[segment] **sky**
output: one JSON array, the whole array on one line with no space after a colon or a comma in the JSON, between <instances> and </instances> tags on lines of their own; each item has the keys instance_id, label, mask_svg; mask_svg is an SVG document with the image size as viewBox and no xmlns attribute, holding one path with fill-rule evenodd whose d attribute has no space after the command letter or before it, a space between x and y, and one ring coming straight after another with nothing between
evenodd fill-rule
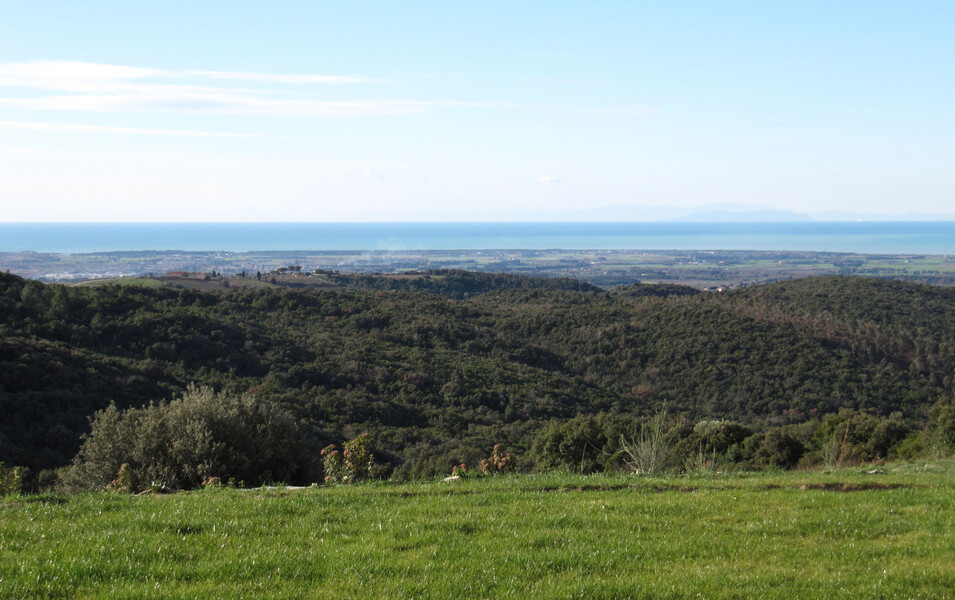
<instances>
[{"instance_id":1,"label":"sky","mask_svg":"<svg viewBox=\"0 0 955 600\"><path fill-rule=\"evenodd\" d=\"M815 214L831 212L942 215L955 213L955 1L696 2L376 2L28 1L0 0L0 222L173 221L448 221L636 219L651 220L675 208L748 206Z\"/></svg>"}]
</instances>

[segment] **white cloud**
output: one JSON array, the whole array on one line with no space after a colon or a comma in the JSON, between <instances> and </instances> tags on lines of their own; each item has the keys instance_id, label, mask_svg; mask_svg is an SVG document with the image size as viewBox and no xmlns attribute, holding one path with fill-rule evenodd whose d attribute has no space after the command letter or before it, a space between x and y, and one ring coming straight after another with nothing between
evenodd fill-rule
<instances>
[{"instance_id":1,"label":"white cloud","mask_svg":"<svg viewBox=\"0 0 955 600\"><path fill-rule=\"evenodd\" d=\"M344 84L375 83L379 80L364 77L350 76L311 75L289 74L276 74L249 72L225 72L217 71L185 70L180 73L185 75L203 77L213 79L270 82L294 84Z\"/></svg>"},{"instance_id":2,"label":"white cloud","mask_svg":"<svg viewBox=\"0 0 955 600\"><path fill-rule=\"evenodd\" d=\"M142 113L181 113L198 114L331 117L336 118L403 115L417 113L433 108L446 107L481 106L476 103L408 100L402 99L325 101L313 100L295 100L261 97L223 92L219 93L114 94L54 96L36 98L0 98L0 107L37 110Z\"/></svg>"},{"instance_id":3,"label":"white cloud","mask_svg":"<svg viewBox=\"0 0 955 600\"><path fill-rule=\"evenodd\" d=\"M136 128L105 126L24 122L0 121L0 129L7 130L62 132L99 133L145 135L178 136L211 137L218 138L279 138L288 139L290 136L283 136L221 132Z\"/></svg>"},{"instance_id":4,"label":"white cloud","mask_svg":"<svg viewBox=\"0 0 955 600\"><path fill-rule=\"evenodd\" d=\"M538 182L544 184L555 184L560 182L559 178L555 176L539 175L537 179Z\"/></svg>"},{"instance_id":5,"label":"white cloud","mask_svg":"<svg viewBox=\"0 0 955 600\"><path fill-rule=\"evenodd\" d=\"M296 84L349 84L372 83L378 80L363 77L304 74L282 74L195 70L168 70L72 61L33 61L28 62L0 64L0 85L83 93L106 90L129 89L127 82L151 79L195 79L228 80ZM187 89L193 86L179 86Z\"/></svg>"},{"instance_id":6,"label":"white cloud","mask_svg":"<svg viewBox=\"0 0 955 600\"><path fill-rule=\"evenodd\" d=\"M0 64L0 87L59 92L61 94L32 97L22 96L0 98L0 107L37 110L144 113L171 113L330 117L334 118L412 114L439 107L481 106L476 103L395 99L360 99L334 100L314 99L307 96L289 97L283 91L274 89L243 89L216 86L214 82L227 80L259 83L322 84L368 83L376 80L350 76L303 75L189 70L176 71L70 61L35 61L33 62ZM192 85L186 82L198 78L212 85Z\"/></svg>"},{"instance_id":7,"label":"white cloud","mask_svg":"<svg viewBox=\"0 0 955 600\"><path fill-rule=\"evenodd\" d=\"M0 64L0 86L21 87L34 89L79 92L89 92L115 88L117 84L129 80L163 77L168 76L168 72L161 70L71 61L35 61L23 63L8 63Z\"/></svg>"}]
</instances>

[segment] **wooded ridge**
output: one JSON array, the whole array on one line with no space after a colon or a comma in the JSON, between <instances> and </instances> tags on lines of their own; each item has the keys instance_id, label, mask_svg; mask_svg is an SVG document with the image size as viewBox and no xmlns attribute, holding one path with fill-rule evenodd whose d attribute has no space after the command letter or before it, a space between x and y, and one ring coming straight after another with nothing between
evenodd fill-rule
<instances>
[{"instance_id":1,"label":"wooded ridge","mask_svg":"<svg viewBox=\"0 0 955 600\"><path fill-rule=\"evenodd\" d=\"M700 421L731 420L755 435L785 429L811 453L817 429L842 411L902 423L901 437L923 426L932 407L952 402L955 364L955 289L872 279L833 276L782 282L720 293L702 293L678 286L635 285L607 291L576 281L440 271L397 289L382 289L373 276L350 276L353 286L335 290L246 289L217 292L122 286L71 287L0 276L0 461L40 471L70 463L94 413L113 404L120 410L173 399L192 383L277 404L299 422L307 453L369 431L382 475L423 476L449 472L452 465L480 460L496 442L520 455L523 468L568 464L542 455L547 431L556 436L560 427L596 427L603 442L663 410L691 430ZM738 460L754 460L756 449L738 446ZM605 456L590 467L607 467Z\"/></svg>"}]
</instances>

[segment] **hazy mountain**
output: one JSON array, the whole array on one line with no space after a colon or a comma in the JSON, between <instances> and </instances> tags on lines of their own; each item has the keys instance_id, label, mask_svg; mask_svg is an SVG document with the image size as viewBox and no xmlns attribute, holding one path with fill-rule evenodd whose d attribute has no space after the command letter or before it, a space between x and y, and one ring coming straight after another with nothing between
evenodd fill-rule
<instances>
[{"instance_id":1,"label":"hazy mountain","mask_svg":"<svg viewBox=\"0 0 955 600\"><path fill-rule=\"evenodd\" d=\"M811 221L811 217L805 214L759 205L717 203L688 207L640 205L636 203L596 207L561 213L560 219L587 221L676 221L699 222L750 222Z\"/></svg>"},{"instance_id":2,"label":"hazy mountain","mask_svg":"<svg viewBox=\"0 0 955 600\"><path fill-rule=\"evenodd\" d=\"M882 213L863 213L844 211L825 211L811 214L813 220L818 221L855 221L859 220L868 221L946 221L955 220L955 213L934 214L918 213L907 213L899 215L890 215Z\"/></svg>"},{"instance_id":3,"label":"hazy mountain","mask_svg":"<svg viewBox=\"0 0 955 600\"><path fill-rule=\"evenodd\" d=\"M671 220L677 221L700 222L791 222L812 221L813 219L808 215L791 211L768 209L740 211L718 210L697 211Z\"/></svg>"}]
</instances>

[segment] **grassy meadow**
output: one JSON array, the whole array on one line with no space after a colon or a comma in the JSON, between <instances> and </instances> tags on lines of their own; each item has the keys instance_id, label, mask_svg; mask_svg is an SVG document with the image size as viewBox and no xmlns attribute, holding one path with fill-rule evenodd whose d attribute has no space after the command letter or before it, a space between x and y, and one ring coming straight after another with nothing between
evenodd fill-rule
<instances>
[{"instance_id":1,"label":"grassy meadow","mask_svg":"<svg viewBox=\"0 0 955 600\"><path fill-rule=\"evenodd\" d=\"M623 475L580 476L560 473L404 484L382 483L302 489L216 489L165 495L132 496L108 492L12 497L0 500L0 598L135 597L378 598L948 598L955 594L955 460L889 465L874 474L860 467L831 473L802 472L646 478Z\"/></svg>"}]
</instances>

